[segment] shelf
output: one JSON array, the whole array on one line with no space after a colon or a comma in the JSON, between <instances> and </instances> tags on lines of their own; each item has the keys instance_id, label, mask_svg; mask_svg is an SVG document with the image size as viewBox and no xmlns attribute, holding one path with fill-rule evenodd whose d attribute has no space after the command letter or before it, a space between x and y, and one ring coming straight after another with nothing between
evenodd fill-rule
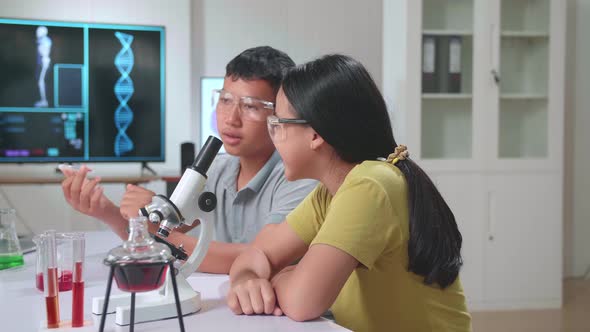
<instances>
[{"instance_id":1,"label":"shelf","mask_svg":"<svg viewBox=\"0 0 590 332\"><path fill-rule=\"evenodd\" d=\"M458 93L452 94L454 93L423 93L422 96L423 99L435 99L433 100L440 99L470 99L472 98L472 94Z\"/></svg>"},{"instance_id":2,"label":"shelf","mask_svg":"<svg viewBox=\"0 0 590 332\"><path fill-rule=\"evenodd\" d=\"M427 29L423 30L423 35L444 36L472 36L474 32L467 30L438 30Z\"/></svg>"},{"instance_id":3,"label":"shelf","mask_svg":"<svg viewBox=\"0 0 590 332\"><path fill-rule=\"evenodd\" d=\"M424 35L422 47L422 93L429 95L469 95L472 91L473 67L473 36L451 36L440 34L442 35Z\"/></svg>"},{"instance_id":4,"label":"shelf","mask_svg":"<svg viewBox=\"0 0 590 332\"><path fill-rule=\"evenodd\" d=\"M471 99L425 99L422 101L421 156L424 159L467 159L471 158L472 152L472 103Z\"/></svg>"},{"instance_id":5,"label":"shelf","mask_svg":"<svg viewBox=\"0 0 590 332\"><path fill-rule=\"evenodd\" d=\"M499 158L517 158L521 159L540 158L546 158L548 141L547 104L546 100L522 100L503 100L500 102L499 133L499 149L498 154Z\"/></svg>"},{"instance_id":6,"label":"shelf","mask_svg":"<svg viewBox=\"0 0 590 332\"><path fill-rule=\"evenodd\" d=\"M501 5L501 19L502 17L501 27L501 31L549 31L550 3L551 0L502 0Z\"/></svg>"},{"instance_id":7,"label":"shelf","mask_svg":"<svg viewBox=\"0 0 590 332\"><path fill-rule=\"evenodd\" d=\"M423 17L422 21L424 30L445 30L468 31L473 30L473 20L474 14L473 12L474 0L423 0Z\"/></svg>"},{"instance_id":8,"label":"shelf","mask_svg":"<svg viewBox=\"0 0 590 332\"><path fill-rule=\"evenodd\" d=\"M548 96L544 94L530 94L522 93L524 94L516 93L513 94L509 93L504 93L500 95L500 99L508 101L513 100L545 100L549 97Z\"/></svg>"},{"instance_id":9,"label":"shelf","mask_svg":"<svg viewBox=\"0 0 590 332\"><path fill-rule=\"evenodd\" d=\"M501 79L500 84L500 90L502 95L547 95L549 83L548 79L549 57L549 44L548 39L526 38L502 38L501 43L500 74Z\"/></svg>"},{"instance_id":10,"label":"shelf","mask_svg":"<svg viewBox=\"0 0 590 332\"><path fill-rule=\"evenodd\" d=\"M549 38L549 34L545 31L524 31L510 30L506 30L501 32L501 36L505 38Z\"/></svg>"}]
</instances>

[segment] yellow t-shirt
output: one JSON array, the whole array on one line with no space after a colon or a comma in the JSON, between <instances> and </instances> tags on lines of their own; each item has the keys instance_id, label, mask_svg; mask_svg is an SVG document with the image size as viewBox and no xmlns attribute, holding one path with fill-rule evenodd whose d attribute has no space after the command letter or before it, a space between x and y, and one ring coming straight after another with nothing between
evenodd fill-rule
<instances>
[{"instance_id":1,"label":"yellow t-shirt","mask_svg":"<svg viewBox=\"0 0 590 332\"><path fill-rule=\"evenodd\" d=\"M332 197L325 187L321 184L311 193L287 217L287 222L298 235L309 245L320 243L329 245L344 251L354 257L362 264L353 271L331 308L337 323L355 331L471 331L471 319L466 307L464 294L459 278L444 290L435 285L425 285L422 277L407 270L408 262L409 219L408 211L407 185L403 175L397 167L381 161L366 161L351 170L336 194Z\"/></svg>"}]
</instances>

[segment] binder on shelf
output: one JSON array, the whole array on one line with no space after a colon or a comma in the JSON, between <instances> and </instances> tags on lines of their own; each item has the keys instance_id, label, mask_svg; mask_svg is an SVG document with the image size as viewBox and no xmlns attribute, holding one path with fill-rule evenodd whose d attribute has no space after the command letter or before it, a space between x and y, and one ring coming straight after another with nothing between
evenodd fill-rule
<instances>
[{"instance_id":1,"label":"binder on shelf","mask_svg":"<svg viewBox=\"0 0 590 332\"><path fill-rule=\"evenodd\" d=\"M461 68L461 55L462 41L461 37L457 36L452 36L448 38L449 48L448 76L448 93L461 93L461 81L462 77Z\"/></svg>"},{"instance_id":2,"label":"binder on shelf","mask_svg":"<svg viewBox=\"0 0 590 332\"><path fill-rule=\"evenodd\" d=\"M436 46L436 37L432 36L425 35L423 38L423 47L422 70L422 93L432 93L439 92L438 83L438 76L436 70L438 66L437 65L436 57L437 53Z\"/></svg>"}]
</instances>

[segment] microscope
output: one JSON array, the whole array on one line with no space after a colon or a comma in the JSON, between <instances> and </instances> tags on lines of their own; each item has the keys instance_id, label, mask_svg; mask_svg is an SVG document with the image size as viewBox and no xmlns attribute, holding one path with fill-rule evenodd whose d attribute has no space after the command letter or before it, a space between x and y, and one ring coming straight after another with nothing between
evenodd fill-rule
<instances>
[{"instance_id":1,"label":"microscope","mask_svg":"<svg viewBox=\"0 0 590 332\"><path fill-rule=\"evenodd\" d=\"M158 232L154 239L159 242L166 244L171 250L172 254L179 259L175 262L178 269L176 279L180 303L183 316L201 310L201 298L200 293L194 290L186 280L199 267L207 252L208 246L213 236L213 225L206 221L206 214L212 211L216 205L216 196L210 192L203 192L207 178L206 173L222 145L221 141L211 135L200 151L192 165L186 169L173 193L170 198L162 195L155 195L149 204L139 210L139 214L147 217L150 223L159 224ZM168 274L164 284L160 289L137 294L135 310L135 322L141 322L159 320L173 317L177 317L176 305L171 279ZM174 229L183 225L191 226L196 219L200 221L198 242L196 247L188 257L181 246L177 247L165 240ZM116 312L115 321L117 325L128 325L130 321L130 294L111 296L108 305L107 313ZM104 297L93 298L92 309L93 314L101 314L104 303ZM185 260L184 264L178 264L180 260Z\"/></svg>"}]
</instances>

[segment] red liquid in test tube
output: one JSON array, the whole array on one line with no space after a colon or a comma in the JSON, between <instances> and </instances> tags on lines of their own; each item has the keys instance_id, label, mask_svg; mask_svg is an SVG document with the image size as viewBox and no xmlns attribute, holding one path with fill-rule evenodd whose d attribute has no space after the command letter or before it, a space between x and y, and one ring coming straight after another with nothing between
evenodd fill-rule
<instances>
[{"instance_id":1,"label":"red liquid in test tube","mask_svg":"<svg viewBox=\"0 0 590 332\"><path fill-rule=\"evenodd\" d=\"M47 271L44 277L44 291L47 319L47 328L55 328L59 327L60 319L58 293L58 278L56 261L57 251L56 253L55 232L47 232L47 237L44 242L45 267L43 271Z\"/></svg>"},{"instance_id":2,"label":"red liquid in test tube","mask_svg":"<svg viewBox=\"0 0 590 332\"><path fill-rule=\"evenodd\" d=\"M46 297L45 299L46 303L47 321L47 327L50 328L55 328L59 327L59 320L60 322L59 313L59 303L58 298L57 296L53 296L51 297Z\"/></svg>"},{"instance_id":3,"label":"red liquid in test tube","mask_svg":"<svg viewBox=\"0 0 590 332\"><path fill-rule=\"evenodd\" d=\"M73 297L72 304L72 327L80 327L84 325L84 281L81 279L83 263L81 262L76 262L75 269L78 274L81 277L73 282L72 297Z\"/></svg>"},{"instance_id":4,"label":"red liquid in test tube","mask_svg":"<svg viewBox=\"0 0 590 332\"><path fill-rule=\"evenodd\" d=\"M72 296L72 327L80 327L84 326L84 280L83 276L84 262L85 240L83 233L77 233L73 240L73 255L74 265Z\"/></svg>"},{"instance_id":5,"label":"red liquid in test tube","mask_svg":"<svg viewBox=\"0 0 590 332\"><path fill-rule=\"evenodd\" d=\"M59 326L60 319L59 314L59 308L58 293L56 285L57 285L57 268L47 268L48 282L48 291L45 298L46 303L47 323L47 328L55 328Z\"/></svg>"}]
</instances>

